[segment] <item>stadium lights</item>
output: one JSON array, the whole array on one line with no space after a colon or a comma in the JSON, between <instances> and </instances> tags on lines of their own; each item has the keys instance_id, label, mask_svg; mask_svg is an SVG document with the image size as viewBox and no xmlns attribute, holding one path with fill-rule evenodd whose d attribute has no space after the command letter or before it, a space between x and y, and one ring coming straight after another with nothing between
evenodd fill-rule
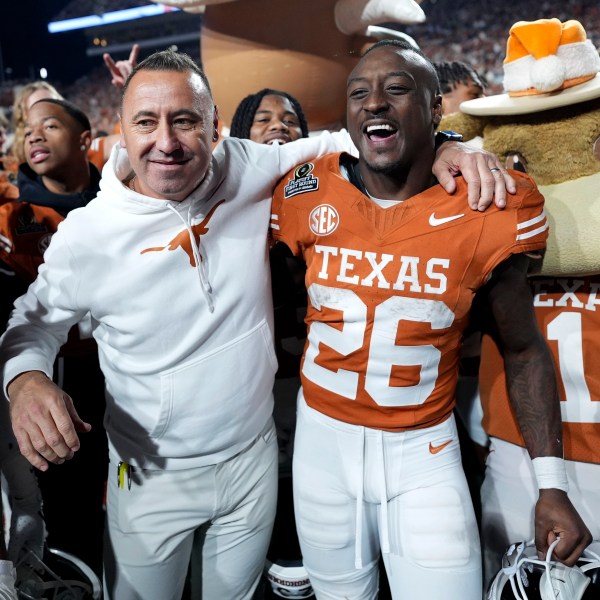
<instances>
[{"instance_id":1,"label":"stadium lights","mask_svg":"<svg viewBox=\"0 0 600 600\"><path fill-rule=\"evenodd\" d=\"M99 15L90 15L82 17L51 22L47 25L49 33L56 33L104 25L147 17L159 15L166 13L179 11L180 9L160 4L154 4L128 9L109 12Z\"/></svg>"}]
</instances>

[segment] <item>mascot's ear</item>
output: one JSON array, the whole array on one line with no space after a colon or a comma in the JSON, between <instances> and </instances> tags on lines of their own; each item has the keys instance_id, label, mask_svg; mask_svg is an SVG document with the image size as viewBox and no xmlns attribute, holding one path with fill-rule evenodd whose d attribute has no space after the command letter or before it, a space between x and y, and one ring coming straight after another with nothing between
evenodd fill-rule
<instances>
[{"instance_id":1,"label":"mascot's ear","mask_svg":"<svg viewBox=\"0 0 600 600\"><path fill-rule=\"evenodd\" d=\"M486 123L485 119L459 112L458 112L447 115L444 115L439 125L438 129L455 131L461 134L466 142L478 136L483 136L483 134Z\"/></svg>"}]
</instances>

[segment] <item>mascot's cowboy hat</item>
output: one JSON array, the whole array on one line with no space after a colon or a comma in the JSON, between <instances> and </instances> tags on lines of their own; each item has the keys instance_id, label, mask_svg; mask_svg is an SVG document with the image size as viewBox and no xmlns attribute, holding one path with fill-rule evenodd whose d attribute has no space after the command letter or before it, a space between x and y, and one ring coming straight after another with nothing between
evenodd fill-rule
<instances>
[{"instance_id":1,"label":"mascot's cowboy hat","mask_svg":"<svg viewBox=\"0 0 600 600\"><path fill-rule=\"evenodd\" d=\"M580 22L572 20L562 23L557 18L529 22L521 21L514 24L510 30L504 67L504 86L506 93L468 101L461 104L460 110L465 113L479 116L496 115L517 115L543 111L587 101L600 97L600 56L591 41L587 39L586 33Z\"/></svg>"}]
</instances>

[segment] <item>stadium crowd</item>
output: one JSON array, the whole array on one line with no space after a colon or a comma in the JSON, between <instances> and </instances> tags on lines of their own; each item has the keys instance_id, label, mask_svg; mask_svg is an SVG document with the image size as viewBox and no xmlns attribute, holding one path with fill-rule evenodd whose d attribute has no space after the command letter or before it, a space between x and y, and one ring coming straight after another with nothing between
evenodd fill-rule
<instances>
[{"instance_id":1,"label":"stadium crowd","mask_svg":"<svg viewBox=\"0 0 600 600\"><path fill-rule=\"evenodd\" d=\"M576 19L585 22L588 35L596 44L600 43L600 7L595 0L546 0L539 2L503 3L492 0L424 0L421 5L427 17L426 23L406 27L405 31L415 39L423 51L434 61L465 61L487 80L490 93L500 93L502 89L502 64L506 49L505 44L510 27L517 20L531 21L538 19L555 17L562 21Z\"/></svg>"},{"instance_id":2,"label":"stadium crowd","mask_svg":"<svg viewBox=\"0 0 600 600\"><path fill-rule=\"evenodd\" d=\"M487 82L487 94L502 92L502 63L506 50L505 45L508 31L515 19L516 7L489 0L424 0L421 5L427 17L424 24L406 26L401 29L415 39L425 54L435 62L444 61L464 61L473 67ZM119 94L117 90L105 85L104 66L100 66L73 82L52 82L62 94L82 108L89 117L95 134L111 133L117 121ZM584 20L589 37L597 44L600 39L600 7L595 0L546 0L539 3L522 3L518 8L518 17L523 20L557 17L561 20L574 19ZM77 17L86 14L95 14L147 4L145 0L130 1L118 0L89 0L85 2L73 1L64 8L55 20ZM27 81L7 81L0 89L0 105L10 119L10 107L14 99L14 92Z\"/></svg>"}]
</instances>

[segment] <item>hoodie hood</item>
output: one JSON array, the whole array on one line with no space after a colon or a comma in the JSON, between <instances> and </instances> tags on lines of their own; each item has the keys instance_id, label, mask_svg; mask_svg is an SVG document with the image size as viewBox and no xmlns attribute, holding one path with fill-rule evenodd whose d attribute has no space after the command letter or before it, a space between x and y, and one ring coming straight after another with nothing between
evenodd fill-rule
<instances>
[{"instance_id":1,"label":"hoodie hood","mask_svg":"<svg viewBox=\"0 0 600 600\"><path fill-rule=\"evenodd\" d=\"M32 203L38 205L52 208L65 217L71 210L85 206L96 196L100 188L100 174L98 170L94 165L90 163L90 186L84 191L72 194L57 194L50 191L45 187L40 176L39 176L31 169L27 163L22 163L19 167L18 171L17 184L20 193L19 201Z\"/></svg>"}]
</instances>

